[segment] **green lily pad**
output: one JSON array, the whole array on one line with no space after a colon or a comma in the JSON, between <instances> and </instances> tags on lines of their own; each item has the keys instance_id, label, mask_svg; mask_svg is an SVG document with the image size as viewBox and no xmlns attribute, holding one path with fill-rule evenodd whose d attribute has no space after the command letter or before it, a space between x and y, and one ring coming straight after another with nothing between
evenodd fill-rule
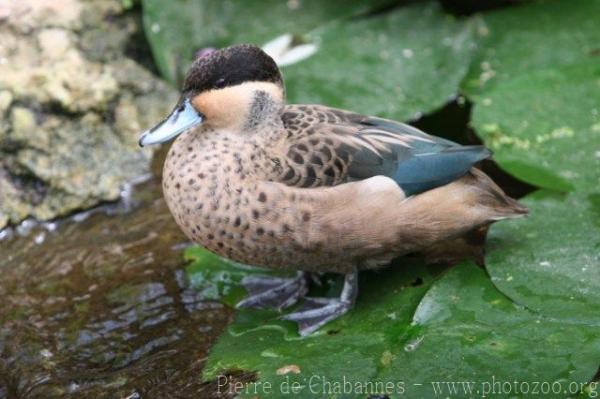
<instances>
[{"instance_id":1,"label":"green lily pad","mask_svg":"<svg viewBox=\"0 0 600 399\"><path fill-rule=\"evenodd\" d=\"M349 109L360 113L384 116L401 120L411 119L442 106L457 94L459 85L467 71L471 55L475 47L473 25L468 21L461 21L443 13L437 3L423 3L400 8L392 12L379 16L331 24L313 32L307 39L319 45L317 53L308 59L285 68L283 72L292 102L319 103Z\"/></svg>"},{"instance_id":2,"label":"green lily pad","mask_svg":"<svg viewBox=\"0 0 600 399\"><path fill-rule=\"evenodd\" d=\"M417 265L361 275L361 294L354 310L310 337L302 339L275 329L260 328L262 320L255 321L257 327L242 334L224 333L212 349L204 373L204 380L216 379L223 371L240 369L257 372L258 381L246 387L241 397L251 397L256 394L276 398L287 397L293 386L300 397L365 397L369 394L387 394L391 397L416 398L451 395L450 389L458 389L454 397L480 396L493 388L494 381L546 382L555 389L560 385L560 398L568 391L573 394L591 388L586 386L596 371L600 354L600 338L593 326L546 318L514 304L497 290L483 271L471 264L464 264L451 269L435 281L425 267ZM471 394L460 391L460 381L471 383ZM250 322L243 315L239 315L233 325ZM422 285L412 286L417 276L422 279ZM514 391L496 397L517 396ZM449 387L445 381L456 382L456 387Z\"/></svg>"},{"instance_id":3,"label":"green lily pad","mask_svg":"<svg viewBox=\"0 0 600 399\"><path fill-rule=\"evenodd\" d=\"M600 49L600 32L597 27L597 19L592 16L600 14L600 3L595 0L561 1L546 1L530 1L522 5L505 8L480 15L477 20L479 45L479 49L469 73L464 82L464 88L468 94L477 94L520 75L545 69L550 70L596 58Z\"/></svg>"},{"instance_id":4,"label":"green lily pad","mask_svg":"<svg viewBox=\"0 0 600 399\"><path fill-rule=\"evenodd\" d=\"M584 190L590 187L597 187L600 182L600 96L600 62L590 62L553 69L528 73L499 84L487 92L485 97L474 108L473 123L486 143L495 153L495 159L510 173L521 179L542 187L564 191L571 190L573 185Z\"/></svg>"},{"instance_id":5,"label":"green lily pad","mask_svg":"<svg viewBox=\"0 0 600 399\"><path fill-rule=\"evenodd\" d=\"M470 72L463 83L463 89L474 102L472 124L488 146L494 150L496 161L511 174L525 181L543 187L563 191L599 185L600 181L600 52L600 31L597 27L597 21L590 16L600 14L600 2L592 0L574 1L539 2L485 14L479 24L480 48Z\"/></svg>"},{"instance_id":6,"label":"green lily pad","mask_svg":"<svg viewBox=\"0 0 600 399\"><path fill-rule=\"evenodd\" d=\"M370 0L334 1L304 0L300 1L258 0L235 1L229 0L180 0L167 2L160 0L142 0L143 8L144 26L155 60L162 75L174 85L185 72L198 49L209 47L222 47L237 43L252 43L261 45L281 35L288 33L298 37L321 25L340 18L346 18L370 12L392 4L393 0Z\"/></svg>"},{"instance_id":7,"label":"green lily pad","mask_svg":"<svg viewBox=\"0 0 600 399\"><path fill-rule=\"evenodd\" d=\"M278 385L286 381L305 384L304 376L323 375L335 379L342 379L344 375L364 379L376 374L383 361L387 361L386 342L393 337L405 337L408 341L413 335L410 325L411 316L424 293L433 280L431 271L422 266L412 265L395 269L384 273L368 273L361 275L360 284L362 292L359 301L353 311L316 332L308 339L299 338L294 323L288 323L285 327L277 328L276 314L272 314L272 319L261 317L254 319L256 311L250 313L246 310L239 311L235 321L212 349L204 373L205 380L216 378L222 370L241 369L259 372L261 382L268 381ZM286 373L286 367L300 369L302 374ZM245 332L240 335L240 325ZM280 397L276 391L273 397Z\"/></svg>"},{"instance_id":8,"label":"green lily pad","mask_svg":"<svg viewBox=\"0 0 600 399\"><path fill-rule=\"evenodd\" d=\"M600 194L575 193L565 196L540 191L529 196L523 201L531 208L531 215L525 220L515 220L497 224L491 230L486 261L486 266L495 285L510 298L536 312L549 316L580 323L600 325Z\"/></svg>"},{"instance_id":9,"label":"green lily pad","mask_svg":"<svg viewBox=\"0 0 600 399\"><path fill-rule=\"evenodd\" d=\"M183 257L190 263L186 270L192 288L198 290L205 299L216 300L218 299L231 306L232 306L244 297L245 293L243 289L240 285L243 277L254 274L273 276L285 276L286 274L268 269L264 269L256 267L251 267L223 258L200 247L193 246L186 249Z\"/></svg>"},{"instance_id":10,"label":"green lily pad","mask_svg":"<svg viewBox=\"0 0 600 399\"><path fill-rule=\"evenodd\" d=\"M434 397L433 392L449 394L452 388L445 384L430 384L441 381L473 381L472 392L458 392L458 397L522 397L524 392L516 392L514 384L510 392L502 382L503 389L490 396L494 381L518 381L519 389L523 388L521 382L545 381L550 385L555 384L561 387L559 392L554 391L556 398L577 394L576 384L584 391L584 384L592 379L597 369L600 352L600 339L595 326L568 323L562 320L547 318L529 311L510 301L495 289L484 272L464 263L454 268L432 286L420 303L413 317L413 324L422 329L419 346L410 352L405 349L378 377L383 379L404 376L411 387L408 397Z\"/></svg>"}]
</instances>

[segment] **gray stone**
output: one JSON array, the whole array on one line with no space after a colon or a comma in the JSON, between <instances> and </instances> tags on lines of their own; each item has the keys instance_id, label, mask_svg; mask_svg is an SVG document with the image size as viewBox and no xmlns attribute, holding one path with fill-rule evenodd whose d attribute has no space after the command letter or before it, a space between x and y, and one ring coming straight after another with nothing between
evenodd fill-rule
<instances>
[{"instance_id":1,"label":"gray stone","mask_svg":"<svg viewBox=\"0 0 600 399\"><path fill-rule=\"evenodd\" d=\"M0 118L7 111L13 100L13 97L10 91L6 90L1 90L0 93Z\"/></svg>"},{"instance_id":2,"label":"gray stone","mask_svg":"<svg viewBox=\"0 0 600 399\"><path fill-rule=\"evenodd\" d=\"M148 172L152 150L137 147L137 134L165 115L176 100L175 91L126 54L125 48L140 29L136 16L124 11L120 0L89 1L81 0L22 0L0 4L0 111L0 228L9 223L17 223L31 216L44 221L107 201L119 199L121 185Z\"/></svg>"}]
</instances>

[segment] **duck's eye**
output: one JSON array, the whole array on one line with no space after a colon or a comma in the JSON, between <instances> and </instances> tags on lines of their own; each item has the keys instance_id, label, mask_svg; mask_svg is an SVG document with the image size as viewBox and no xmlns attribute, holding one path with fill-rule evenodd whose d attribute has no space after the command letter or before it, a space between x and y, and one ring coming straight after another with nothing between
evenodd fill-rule
<instances>
[{"instance_id":1,"label":"duck's eye","mask_svg":"<svg viewBox=\"0 0 600 399\"><path fill-rule=\"evenodd\" d=\"M220 89L224 87L225 87L226 83L225 79L223 78L219 78L215 83L215 88Z\"/></svg>"}]
</instances>

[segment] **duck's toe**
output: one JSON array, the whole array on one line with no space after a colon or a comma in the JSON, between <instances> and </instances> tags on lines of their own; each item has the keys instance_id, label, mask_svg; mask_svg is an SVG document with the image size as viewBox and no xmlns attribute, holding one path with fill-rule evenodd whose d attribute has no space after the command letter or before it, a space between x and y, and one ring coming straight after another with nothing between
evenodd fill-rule
<instances>
[{"instance_id":1,"label":"duck's toe","mask_svg":"<svg viewBox=\"0 0 600 399\"><path fill-rule=\"evenodd\" d=\"M287 315L281 317L281 319L294 321L298 323L300 336L305 336L310 334L329 322L341 316L346 313L353 307L358 290L357 281L358 273L350 273L345 276L345 281L343 290L339 298L307 298L300 308L296 311Z\"/></svg>"},{"instance_id":2,"label":"duck's toe","mask_svg":"<svg viewBox=\"0 0 600 399\"><path fill-rule=\"evenodd\" d=\"M294 321L298 323L299 332L302 337L310 334L318 329L325 324L341 316L346 313L351 309L353 304L347 301L343 301L338 298L307 298L298 311L289 314L281 317L282 319Z\"/></svg>"},{"instance_id":3,"label":"duck's toe","mask_svg":"<svg viewBox=\"0 0 600 399\"><path fill-rule=\"evenodd\" d=\"M248 308L271 309L281 310L293 305L305 296L308 290L308 282L309 274L305 272L298 272L297 276L293 278L281 278L254 276L247 276L242 280L242 284L249 294L248 297L241 301L236 306L239 308Z\"/></svg>"}]
</instances>

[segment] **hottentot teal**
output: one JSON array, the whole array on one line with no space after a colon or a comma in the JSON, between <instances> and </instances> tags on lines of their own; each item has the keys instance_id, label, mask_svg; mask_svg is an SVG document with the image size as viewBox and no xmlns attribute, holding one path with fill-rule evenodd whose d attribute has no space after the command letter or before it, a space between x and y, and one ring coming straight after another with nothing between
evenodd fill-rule
<instances>
[{"instance_id":1,"label":"hottentot teal","mask_svg":"<svg viewBox=\"0 0 600 399\"><path fill-rule=\"evenodd\" d=\"M472 165L491 155L483 146L462 146L448 140L429 135L407 124L320 105L286 105L283 79L275 62L259 48L251 45L238 45L213 52L197 59L187 74L179 101L169 116L155 127L143 133L139 145L161 143L177 136L164 163L163 190L168 206L179 226L190 239L221 256L246 264L299 271L294 279L247 278L244 282L251 295L238 306L286 308L303 298L307 290L307 272L332 272L345 274L345 285L339 298L306 298L298 310L283 317L298 322L301 334L306 335L350 309L357 295L357 271L386 266L393 257L425 250L442 242L458 238L499 220L524 215L527 209L509 197L487 176Z\"/></svg>"}]
</instances>

